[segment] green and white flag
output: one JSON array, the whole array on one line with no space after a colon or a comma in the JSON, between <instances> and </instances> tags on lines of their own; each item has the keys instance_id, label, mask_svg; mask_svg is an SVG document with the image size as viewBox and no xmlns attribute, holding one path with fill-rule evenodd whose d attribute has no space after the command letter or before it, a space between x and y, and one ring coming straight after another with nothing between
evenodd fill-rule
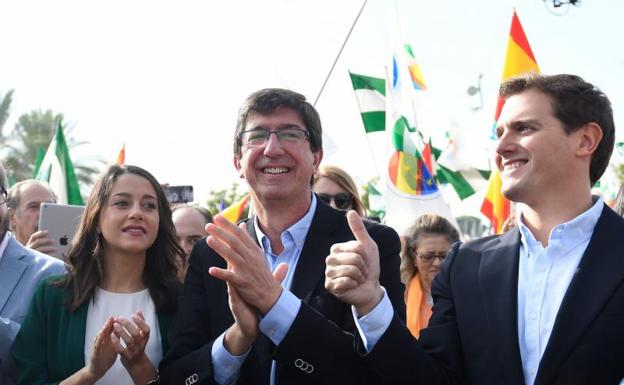
<instances>
[{"instance_id":1,"label":"green and white flag","mask_svg":"<svg viewBox=\"0 0 624 385\"><path fill-rule=\"evenodd\" d=\"M369 137L369 144L373 147L384 143L384 134L379 134L385 132L386 100L385 79L350 73L351 79L360 111L365 130ZM452 185L459 197L463 200L486 186L489 172L476 169L476 168L458 164L455 160L454 154L457 150L453 145L442 151L434 147L432 150L437 166L434 171L434 176L439 183L448 183ZM374 154L379 152L371 148Z\"/></svg>"},{"instance_id":2,"label":"green and white flag","mask_svg":"<svg viewBox=\"0 0 624 385\"><path fill-rule=\"evenodd\" d=\"M69 153L68 147L63 132L63 128L59 120L55 134L40 164L34 166L38 171L35 179L47 182L56 194L58 203L77 205L84 205L72 162Z\"/></svg>"}]
</instances>

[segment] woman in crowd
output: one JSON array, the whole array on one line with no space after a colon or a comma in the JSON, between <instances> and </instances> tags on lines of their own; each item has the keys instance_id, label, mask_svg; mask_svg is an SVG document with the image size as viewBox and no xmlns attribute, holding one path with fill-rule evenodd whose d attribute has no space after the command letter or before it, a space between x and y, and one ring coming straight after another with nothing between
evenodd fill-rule
<instances>
[{"instance_id":1,"label":"woman in crowd","mask_svg":"<svg viewBox=\"0 0 624 385\"><path fill-rule=\"evenodd\" d=\"M406 231L404 248L401 259L401 279L406 287L405 296L408 328L415 337L419 336L420 330L427 327L432 311L431 285L434 278L440 270L440 265L454 242L459 241L459 232L448 220L437 215L422 215L416 219L415 223Z\"/></svg>"},{"instance_id":2,"label":"woman in crowd","mask_svg":"<svg viewBox=\"0 0 624 385\"><path fill-rule=\"evenodd\" d=\"M166 348L166 334L170 320L175 311L180 284L176 276L178 267L176 260L184 253L177 242L169 205L160 185L150 173L140 167L112 165L100 176L88 199L79 228L67 257L69 274L45 281L37 290L12 351L17 366L18 384L37 384L57 382L68 384L146 384L158 380L157 368Z\"/></svg>"},{"instance_id":3,"label":"woman in crowd","mask_svg":"<svg viewBox=\"0 0 624 385\"><path fill-rule=\"evenodd\" d=\"M352 209L356 211L362 218L365 214L364 207L359 197L357 188L352 178L342 169L335 166L325 165L321 165L314 178L313 189L320 199L334 208L347 211Z\"/></svg>"}]
</instances>

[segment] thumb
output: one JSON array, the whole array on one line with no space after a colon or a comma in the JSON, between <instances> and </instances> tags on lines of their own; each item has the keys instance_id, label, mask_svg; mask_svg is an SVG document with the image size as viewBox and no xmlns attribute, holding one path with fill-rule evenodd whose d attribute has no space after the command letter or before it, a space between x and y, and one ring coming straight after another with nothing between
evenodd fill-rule
<instances>
[{"instance_id":1,"label":"thumb","mask_svg":"<svg viewBox=\"0 0 624 385\"><path fill-rule=\"evenodd\" d=\"M363 222L360 216L354 210L350 210L347 214L347 218L349 226L351 230L357 241L362 242L368 243L372 241L367 231L364 226Z\"/></svg>"},{"instance_id":2,"label":"thumb","mask_svg":"<svg viewBox=\"0 0 624 385\"><path fill-rule=\"evenodd\" d=\"M288 269L288 265L285 263L281 263L274 269L273 274L274 278L281 284L284 279L286 276Z\"/></svg>"}]
</instances>

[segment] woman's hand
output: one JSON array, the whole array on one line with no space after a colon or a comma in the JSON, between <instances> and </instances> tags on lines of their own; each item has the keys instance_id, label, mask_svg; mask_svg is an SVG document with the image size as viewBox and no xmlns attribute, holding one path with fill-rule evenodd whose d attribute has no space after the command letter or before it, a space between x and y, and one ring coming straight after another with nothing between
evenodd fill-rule
<instances>
[{"instance_id":1,"label":"woman's hand","mask_svg":"<svg viewBox=\"0 0 624 385\"><path fill-rule=\"evenodd\" d=\"M141 311L139 310L132 316L132 320L122 317L115 318L113 326L114 328L111 337L112 345L121 358L121 362L132 378L135 383L145 383L157 376L157 371L145 353L145 348L150 336L150 328L147 324ZM121 339L125 343L125 349L121 343Z\"/></svg>"},{"instance_id":2,"label":"woman's hand","mask_svg":"<svg viewBox=\"0 0 624 385\"><path fill-rule=\"evenodd\" d=\"M91 356L87 368L88 372L98 379L102 377L113 365L117 357L117 352L116 352L111 339L111 333L113 333L114 327L114 317L109 317L94 339L91 351Z\"/></svg>"}]
</instances>

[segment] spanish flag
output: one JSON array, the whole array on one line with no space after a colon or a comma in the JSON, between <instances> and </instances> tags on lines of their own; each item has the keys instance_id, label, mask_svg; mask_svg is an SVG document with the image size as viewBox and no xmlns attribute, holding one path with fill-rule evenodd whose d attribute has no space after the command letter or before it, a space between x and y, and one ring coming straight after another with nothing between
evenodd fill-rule
<instances>
[{"instance_id":1,"label":"spanish flag","mask_svg":"<svg viewBox=\"0 0 624 385\"><path fill-rule=\"evenodd\" d=\"M117 165L121 165L121 166L125 165L125 142L118 154L116 162Z\"/></svg>"},{"instance_id":2,"label":"spanish flag","mask_svg":"<svg viewBox=\"0 0 624 385\"><path fill-rule=\"evenodd\" d=\"M531 72L539 73L540 71L528 41L516 12L514 10L503 71L502 82L512 77ZM503 197L501 190L502 182L500 174L498 170L494 169L490 176L485 197L481 207L481 211L491 222L494 233L498 234L502 233L503 224L510 214L510 203L507 199ZM496 109L494 124L498 121L504 102L504 100L499 96Z\"/></svg>"}]
</instances>

